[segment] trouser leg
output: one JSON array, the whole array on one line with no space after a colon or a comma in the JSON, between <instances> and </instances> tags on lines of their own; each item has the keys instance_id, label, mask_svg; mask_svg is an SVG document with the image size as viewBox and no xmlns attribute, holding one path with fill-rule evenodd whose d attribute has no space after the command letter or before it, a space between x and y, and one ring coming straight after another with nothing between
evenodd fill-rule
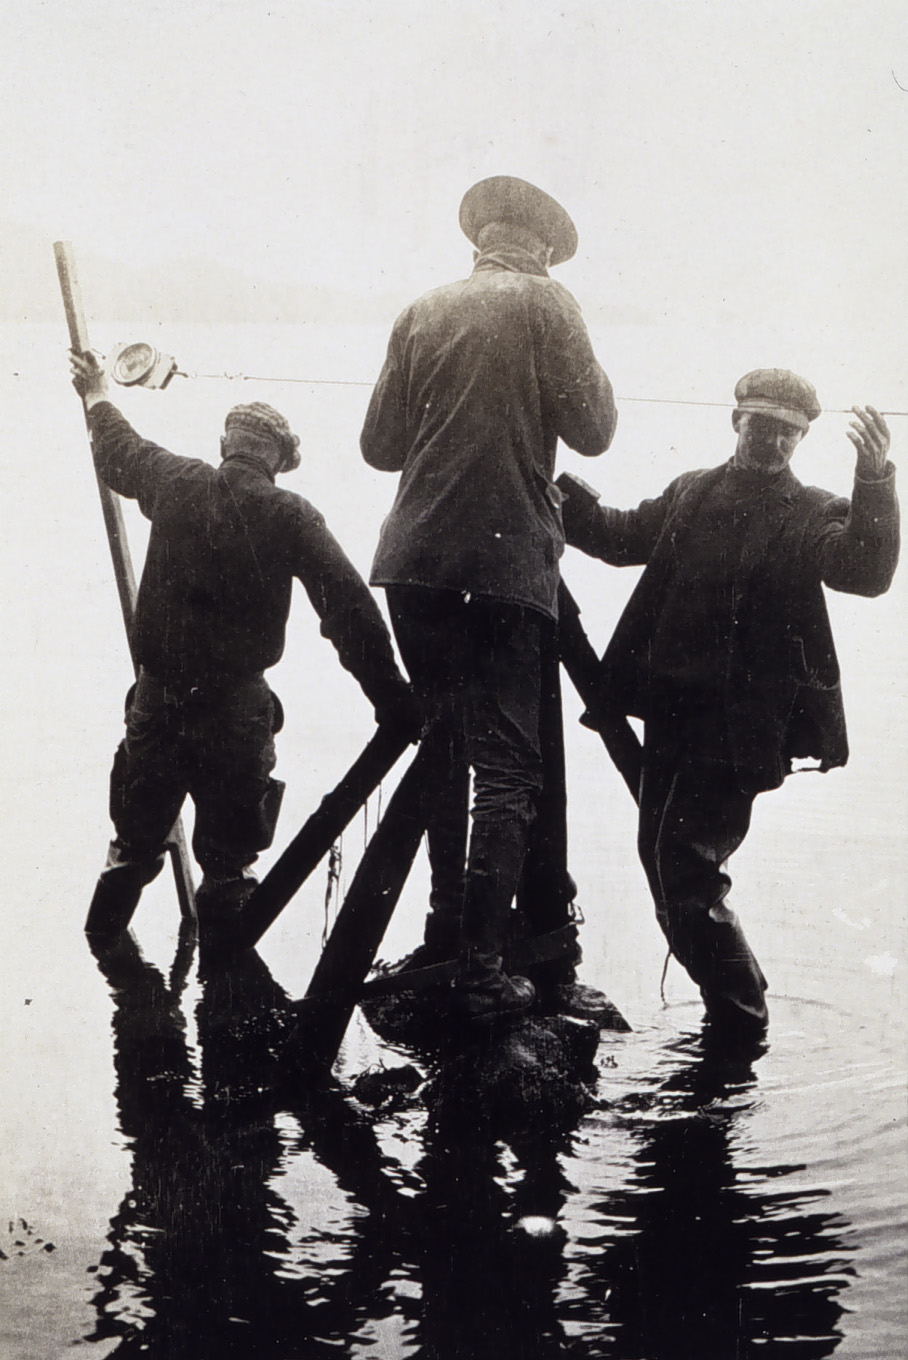
<instances>
[{"instance_id":1,"label":"trouser leg","mask_svg":"<svg viewBox=\"0 0 908 1360\"><path fill-rule=\"evenodd\" d=\"M189 790L197 809L192 848L205 876L199 890L200 913L207 913L212 898L218 906L235 906L249 894L256 880L249 870L261 851L272 843L284 784L270 777L275 764L273 696L264 678L250 681L200 706L193 718L193 768Z\"/></svg>"},{"instance_id":2,"label":"trouser leg","mask_svg":"<svg viewBox=\"0 0 908 1360\"><path fill-rule=\"evenodd\" d=\"M463 716L467 758L474 772L472 819L462 914L462 951L466 974L483 980L501 971L501 955L507 941L511 912L543 783L539 727L541 696L541 636L544 620L531 611L488 603L472 617L472 670L464 693Z\"/></svg>"},{"instance_id":3,"label":"trouser leg","mask_svg":"<svg viewBox=\"0 0 908 1360\"><path fill-rule=\"evenodd\" d=\"M527 972L537 989L549 989L574 982L581 954L576 925L565 931L572 921L572 904L576 896L576 885L568 870L568 849L565 764L560 669L556 629L545 626L543 633L541 680L542 686L539 733L542 758L543 786L537 802L537 815L530 828L526 855L517 894L521 933L529 939L561 930L565 937L565 953L557 959L532 966Z\"/></svg>"},{"instance_id":4,"label":"trouser leg","mask_svg":"<svg viewBox=\"0 0 908 1360\"><path fill-rule=\"evenodd\" d=\"M726 901L731 885L726 862L744 839L749 828L754 795L741 790L730 764L698 762L695 753L666 749L650 739L645 743L641 791L638 848L656 906L656 916L673 953L701 990L708 1016L717 1020L766 1024L765 979L749 946L738 918Z\"/></svg>"},{"instance_id":5,"label":"trouser leg","mask_svg":"<svg viewBox=\"0 0 908 1360\"><path fill-rule=\"evenodd\" d=\"M429 909L424 928L424 943L431 955L441 958L452 958L458 951L469 823L470 770L462 756L462 742L451 742L451 762L440 788L427 828L427 835L431 882Z\"/></svg>"},{"instance_id":6,"label":"trouser leg","mask_svg":"<svg viewBox=\"0 0 908 1360\"><path fill-rule=\"evenodd\" d=\"M468 600L454 592L395 586L387 590L391 620L404 662L425 707L429 722L443 725L451 736L452 768L449 778L437 793L429 824L429 844L432 875L432 909L427 927L427 942L435 929L447 936L455 926L465 970L477 976L501 976L501 955L542 781L539 727L542 616L532 611L483 599ZM473 804L465 878L467 770L473 768ZM458 877L462 892L454 898Z\"/></svg>"},{"instance_id":7,"label":"trouser leg","mask_svg":"<svg viewBox=\"0 0 908 1360\"><path fill-rule=\"evenodd\" d=\"M466 759L461 707L464 687L463 601L457 593L418 587L388 587L387 596L393 631L405 666L425 712L426 726L445 733L449 761L444 777L433 792L427 827L430 879L429 911L424 925L424 944L431 958L451 958L458 952L469 826L470 769Z\"/></svg>"},{"instance_id":8,"label":"trouser leg","mask_svg":"<svg viewBox=\"0 0 908 1360\"><path fill-rule=\"evenodd\" d=\"M94 892L85 926L89 934L113 934L126 928L138 904L143 888L157 876L163 866L165 841L180 811L186 792L186 776L182 737L174 710L164 702L163 689L143 674L127 700L125 737L116 752L110 778L110 813L116 833Z\"/></svg>"}]
</instances>

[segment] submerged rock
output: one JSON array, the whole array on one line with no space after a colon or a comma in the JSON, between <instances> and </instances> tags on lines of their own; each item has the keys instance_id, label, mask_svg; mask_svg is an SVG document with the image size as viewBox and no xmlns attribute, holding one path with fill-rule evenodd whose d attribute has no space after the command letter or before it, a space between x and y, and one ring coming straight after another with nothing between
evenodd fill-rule
<instances>
[{"instance_id":1,"label":"submerged rock","mask_svg":"<svg viewBox=\"0 0 908 1360\"><path fill-rule=\"evenodd\" d=\"M598 1072L593 1064L600 1033L595 1023L561 1016L530 1016L491 1029L460 1044L453 1039L442 1054L424 1093L430 1114L441 1124L466 1122L502 1137L569 1128L596 1103L592 1087Z\"/></svg>"}]
</instances>

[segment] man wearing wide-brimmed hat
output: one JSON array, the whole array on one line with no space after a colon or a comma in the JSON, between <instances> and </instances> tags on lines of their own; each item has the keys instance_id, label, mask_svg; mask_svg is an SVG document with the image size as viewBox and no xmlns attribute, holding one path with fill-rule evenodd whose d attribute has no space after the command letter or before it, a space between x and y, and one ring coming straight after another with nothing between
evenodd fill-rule
<instances>
[{"instance_id":1,"label":"man wearing wide-brimmed hat","mask_svg":"<svg viewBox=\"0 0 908 1360\"><path fill-rule=\"evenodd\" d=\"M299 441L282 414L260 401L234 407L226 415L220 466L176 455L142 438L109 400L105 374L92 356L71 356L74 386L85 400L97 473L112 490L134 499L152 524L129 643L140 675L127 700L126 731L111 773L111 813L116 832L90 908L86 929L90 935L114 935L127 925L143 889L162 867L164 842L188 793L195 803L194 853L205 874L197 897L202 939L225 924L256 883L248 868L271 842L282 785L271 778L281 709L263 674L282 657L294 577L302 583L343 666L356 677L381 720L413 722L415 708L410 689L395 663L390 636L370 591L312 504L275 484L276 476L300 466Z\"/></svg>"},{"instance_id":2,"label":"man wearing wide-brimmed hat","mask_svg":"<svg viewBox=\"0 0 908 1360\"><path fill-rule=\"evenodd\" d=\"M846 763L848 751L838 665L822 587L869 597L887 591L897 562L900 535L887 423L873 407L856 408L848 435L858 453L851 501L799 482L788 463L821 409L813 385L786 369L758 369L737 382L732 422L738 436L734 456L718 468L681 474L660 496L626 512L602 506L569 474L558 480L567 494L564 513L568 543L613 565L646 565L603 658L599 706L584 716L606 738L627 715L644 719L644 740L637 771L622 770L639 795L639 852L671 951L700 988L709 1022L723 1030L759 1034L767 1024L766 981L727 898L731 884L725 863L748 832L754 797L781 784L799 759L823 771Z\"/></svg>"},{"instance_id":3,"label":"man wearing wide-brimmed hat","mask_svg":"<svg viewBox=\"0 0 908 1360\"><path fill-rule=\"evenodd\" d=\"M474 185L462 200L459 223L476 248L472 275L420 297L397 319L361 435L362 454L372 467L401 473L396 499L382 529L370 581L386 588L397 644L432 718L448 727L453 757L449 786L428 829L433 889L425 939L427 961L461 951L459 997L468 1016L523 1009L533 998L530 984L502 973L502 946L542 782L539 730L542 652L557 617L558 566L564 544L559 493L552 482L558 438L582 454L596 457L609 447L617 422L612 389L594 354L576 301L547 271L576 252L577 231L561 204L527 181L499 175ZM466 788L470 768L475 781L465 886Z\"/></svg>"}]
</instances>

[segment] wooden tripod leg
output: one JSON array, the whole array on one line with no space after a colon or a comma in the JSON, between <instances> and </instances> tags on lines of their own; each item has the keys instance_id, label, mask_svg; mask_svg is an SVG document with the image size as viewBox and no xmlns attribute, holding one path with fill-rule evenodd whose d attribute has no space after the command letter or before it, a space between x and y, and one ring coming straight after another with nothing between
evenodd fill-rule
<instances>
[{"instance_id":1,"label":"wooden tripod leg","mask_svg":"<svg viewBox=\"0 0 908 1360\"><path fill-rule=\"evenodd\" d=\"M428 734L390 800L386 810L365 851L306 992L306 1005L288 1042L291 1060L308 1070L329 1070L336 1058L363 983L373 963L425 831L433 797L443 775L447 756L447 744ZM324 995L325 1002L317 1007L307 1004Z\"/></svg>"},{"instance_id":2,"label":"wooden tripod leg","mask_svg":"<svg viewBox=\"0 0 908 1360\"><path fill-rule=\"evenodd\" d=\"M591 716L589 724L597 730L609 755L625 782L634 800L638 802L642 754L641 744L624 714L617 711L603 711L599 660L580 621L580 609L562 580L559 589L559 635L561 660L580 697L587 706Z\"/></svg>"},{"instance_id":3,"label":"wooden tripod leg","mask_svg":"<svg viewBox=\"0 0 908 1360\"><path fill-rule=\"evenodd\" d=\"M408 740L394 730L379 727L366 747L334 790L327 794L252 894L242 910L233 947L238 950L254 947L283 910L403 752Z\"/></svg>"},{"instance_id":4,"label":"wooden tripod leg","mask_svg":"<svg viewBox=\"0 0 908 1360\"><path fill-rule=\"evenodd\" d=\"M120 500L95 473L126 633L131 653L131 636L136 600L136 585ZM91 349L71 244L67 242L56 242L53 248L72 350L80 354L88 353ZM181 821L178 817L167 840L182 916L196 919L195 899L190 857Z\"/></svg>"}]
</instances>

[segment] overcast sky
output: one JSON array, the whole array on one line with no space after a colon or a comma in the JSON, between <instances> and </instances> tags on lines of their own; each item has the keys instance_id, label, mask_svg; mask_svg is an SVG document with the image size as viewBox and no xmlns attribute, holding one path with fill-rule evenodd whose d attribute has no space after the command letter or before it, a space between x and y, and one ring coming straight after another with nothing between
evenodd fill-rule
<instances>
[{"instance_id":1,"label":"overcast sky","mask_svg":"<svg viewBox=\"0 0 908 1360\"><path fill-rule=\"evenodd\" d=\"M902 0L667 0L583 0L561 4L508 0L310 0L270 5L258 0L150 0L124 6L119 0L0 3L3 31L2 220L153 270L175 256L195 255L281 282L409 296L468 270L470 253L457 228L457 205L468 184L490 173L512 173L534 180L560 199L576 219L581 241L578 257L558 274L588 309L617 308L649 317L813 314L819 323L891 326L904 318L908 123L908 9Z\"/></svg>"}]
</instances>

